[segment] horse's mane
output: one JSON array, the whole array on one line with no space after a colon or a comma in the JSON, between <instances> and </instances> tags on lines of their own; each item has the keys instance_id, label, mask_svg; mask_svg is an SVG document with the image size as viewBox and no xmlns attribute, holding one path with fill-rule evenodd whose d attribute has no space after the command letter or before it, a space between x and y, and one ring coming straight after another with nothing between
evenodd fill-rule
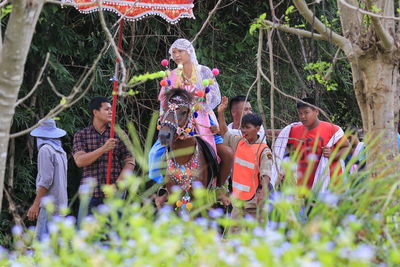
<instances>
[{"instance_id":1,"label":"horse's mane","mask_svg":"<svg viewBox=\"0 0 400 267\"><path fill-rule=\"evenodd\" d=\"M170 102L174 97L179 97L183 98L186 102L191 103L192 103L193 99L193 95L187 91L183 89L179 88L174 88L165 93L165 96L166 102Z\"/></svg>"}]
</instances>

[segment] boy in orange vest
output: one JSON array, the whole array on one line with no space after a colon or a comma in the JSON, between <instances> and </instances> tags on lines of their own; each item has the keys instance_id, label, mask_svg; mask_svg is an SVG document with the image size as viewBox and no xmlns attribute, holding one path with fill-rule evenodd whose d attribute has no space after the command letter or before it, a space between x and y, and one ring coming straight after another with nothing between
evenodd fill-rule
<instances>
[{"instance_id":1,"label":"boy in orange vest","mask_svg":"<svg viewBox=\"0 0 400 267\"><path fill-rule=\"evenodd\" d=\"M257 220L261 220L263 201L270 185L270 181L272 165L272 156L271 151L267 145L263 141L263 137L258 135L262 122L260 115L252 113L243 116L240 129L242 136L236 135L228 130L224 115L224 113L228 105L228 98L223 96L221 104L218 107L218 117L220 130L220 134L222 135L234 152L234 163L232 181L233 196L245 202L242 208L234 206L232 212L232 217L237 218L246 215L250 215Z\"/></svg>"}]
</instances>

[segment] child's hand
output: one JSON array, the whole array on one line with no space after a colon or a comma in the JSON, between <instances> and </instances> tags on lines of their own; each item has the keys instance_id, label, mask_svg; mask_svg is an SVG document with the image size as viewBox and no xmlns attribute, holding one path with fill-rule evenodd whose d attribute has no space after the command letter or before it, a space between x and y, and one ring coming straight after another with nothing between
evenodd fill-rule
<instances>
[{"instance_id":1,"label":"child's hand","mask_svg":"<svg viewBox=\"0 0 400 267\"><path fill-rule=\"evenodd\" d=\"M332 153L332 149L328 147L324 147L322 148L323 156L327 158L328 158L330 157Z\"/></svg>"},{"instance_id":2,"label":"child's hand","mask_svg":"<svg viewBox=\"0 0 400 267\"><path fill-rule=\"evenodd\" d=\"M222 113L220 112L224 113L228 106L228 99L225 95L224 97L223 95L222 100L219 106L218 107L218 113Z\"/></svg>"},{"instance_id":3,"label":"child's hand","mask_svg":"<svg viewBox=\"0 0 400 267\"><path fill-rule=\"evenodd\" d=\"M213 134L218 134L219 133L219 129L218 125L214 125L210 126L210 129Z\"/></svg>"},{"instance_id":4,"label":"child's hand","mask_svg":"<svg viewBox=\"0 0 400 267\"><path fill-rule=\"evenodd\" d=\"M219 194L218 198L221 203L222 201L222 204L226 207L230 205L231 203L230 199L228 194L224 193L220 193L222 194Z\"/></svg>"}]
</instances>

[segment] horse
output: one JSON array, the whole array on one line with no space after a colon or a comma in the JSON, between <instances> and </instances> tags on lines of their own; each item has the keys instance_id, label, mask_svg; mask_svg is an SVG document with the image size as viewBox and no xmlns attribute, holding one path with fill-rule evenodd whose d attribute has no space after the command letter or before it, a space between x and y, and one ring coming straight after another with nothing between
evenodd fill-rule
<instances>
[{"instance_id":1,"label":"horse","mask_svg":"<svg viewBox=\"0 0 400 267\"><path fill-rule=\"evenodd\" d=\"M167 147L166 159L167 165L165 176L165 187L158 191L156 198L156 204L159 209L167 200L169 192L171 192L173 186L178 186L182 189L183 195L182 200L176 201L176 207L189 210L192 208L191 199L191 192L192 182L200 182L204 188L210 189L220 184L218 172L218 165L215 153L211 146L199 137L195 137L195 132L194 95L182 89L172 89L165 94L165 103L167 103L160 115L159 122L159 131L158 138L161 144Z\"/></svg>"}]
</instances>

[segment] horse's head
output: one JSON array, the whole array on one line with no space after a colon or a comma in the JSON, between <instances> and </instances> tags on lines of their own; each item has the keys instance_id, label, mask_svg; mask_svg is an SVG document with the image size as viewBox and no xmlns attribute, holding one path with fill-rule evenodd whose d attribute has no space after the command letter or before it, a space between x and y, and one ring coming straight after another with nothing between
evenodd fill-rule
<instances>
[{"instance_id":1,"label":"horse's head","mask_svg":"<svg viewBox=\"0 0 400 267\"><path fill-rule=\"evenodd\" d=\"M165 146L170 146L176 137L184 133L185 129L190 121L191 115L191 108L193 104L193 95L185 90L181 89L173 89L165 94L166 104L161 115L159 119L160 126L160 130L158 136L160 143Z\"/></svg>"}]
</instances>

